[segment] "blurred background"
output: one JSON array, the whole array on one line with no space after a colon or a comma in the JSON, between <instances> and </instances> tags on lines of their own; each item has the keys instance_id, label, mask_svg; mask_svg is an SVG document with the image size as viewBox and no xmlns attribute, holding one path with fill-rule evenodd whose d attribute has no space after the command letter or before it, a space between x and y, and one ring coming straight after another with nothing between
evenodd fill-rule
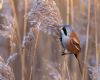
<instances>
[{"instance_id":1,"label":"blurred background","mask_svg":"<svg viewBox=\"0 0 100 80\"><path fill-rule=\"evenodd\" d=\"M15 80L100 80L100 67L99 63L100 45L100 38L99 33L100 29L99 25L100 19L100 0L0 0L0 56L5 59L6 64L9 59L9 56L12 56L11 61L10 63L9 61L9 66L13 69L13 73L15 77ZM71 25L78 35L80 40L81 46L80 58L83 66L83 75L81 75L78 63L75 57L72 55L61 56L62 47L60 42L58 38L59 38L59 28L61 27L57 26L62 24L67 24ZM14 53L15 54L17 53L16 57L13 57Z\"/></svg>"}]
</instances>

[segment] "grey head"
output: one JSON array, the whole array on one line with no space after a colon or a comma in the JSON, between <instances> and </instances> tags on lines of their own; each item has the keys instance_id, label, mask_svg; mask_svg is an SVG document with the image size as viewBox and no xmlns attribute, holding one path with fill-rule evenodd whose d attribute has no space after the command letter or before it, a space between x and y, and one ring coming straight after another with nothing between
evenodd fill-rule
<instances>
[{"instance_id":1,"label":"grey head","mask_svg":"<svg viewBox=\"0 0 100 80\"><path fill-rule=\"evenodd\" d=\"M62 25L61 28L62 26L60 34L60 40L63 47L65 48L68 40L70 39L70 35L72 31L72 29L70 25Z\"/></svg>"},{"instance_id":2,"label":"grey head","mask_svg":"<svg viewBox=\"0 0 100 80\"><path fill-rule=\"evenodd\" d=\"M61 30L62 34L64 34L65 36L69 36L70 34L73 30L71 26L69 25L62 25L62 32Z\"/></svg>"}]
</instances>

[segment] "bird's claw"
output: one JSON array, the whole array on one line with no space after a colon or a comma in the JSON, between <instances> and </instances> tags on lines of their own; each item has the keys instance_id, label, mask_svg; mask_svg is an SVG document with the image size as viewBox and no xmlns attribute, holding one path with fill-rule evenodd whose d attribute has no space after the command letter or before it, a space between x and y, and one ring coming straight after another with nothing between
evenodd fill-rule
<instances>
[{"instance_id":1,"label":"bird's claw","mask_svg":"<svg viewBox=\"0 0 100 80\"><path fill-rule=\"evenodd\" d=\"M66 52L63 51L61 55L63 56L64 55L70 54L72 53Z\"/></svg>"},{"instance_id":2,"label":"bird's claw","mask_svg":"<svg viewBox=\"0 0 100 80\"><path fill-rule=\"evenodd\" d=\"M64 53L63 51L61 55L66 55L65 51Z\"/></svg>"}]
</instances>

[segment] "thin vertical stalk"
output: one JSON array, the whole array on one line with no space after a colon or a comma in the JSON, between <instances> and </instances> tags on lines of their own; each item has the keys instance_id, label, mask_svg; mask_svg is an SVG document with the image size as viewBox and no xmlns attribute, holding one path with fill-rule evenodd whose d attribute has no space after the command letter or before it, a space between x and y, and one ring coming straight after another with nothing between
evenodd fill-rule
<instances>
[{"instance_id":1,"label":"thin vertical stalk","mask_svg":"<svg viewBox=\"0 0 100 80\"><path fill-rule=\"evenodd\" d=\"M39 30L37 33L35 45L34 51L33 55L32 64L30 75L29 80L33 79L32 78L33 65L33 62L35 61L33 61L36 51L38 41L39 35Z\"/></svg>"},{"instance_id":2,"label":"thin vertical stalk","mask_svg":"<svg viewBox=\"0 0 100 80\"><path fill-rule=\"evenodd\" d=\"M67 0L67 14L66 18L67 20L67 24L69 24L69 0Z\"/></svg>"},{"instance_id":3,"label":"thin vertical stalk","mask_svg":"<svg viewBox=\"0 0 100 80\"><path fill-rule=\"evenodd\" d=\"M88 19L87 28L86 41L85 54L85 56L84 63L87 64L87 58L88 54L87 56L88 51L89 39L89 28L90 24L89 26L90 22L90 0L88 0ZM86 72L85 66L84 64L83 73L82 80L85 80L85 76Z\"/></svg>"},{"instance_id":4,"label":"thin vertical stalk","mask_svg":"<svg viewBox=\"0 0 100 80\"><path fill-rule=\"evenodd\" d=\"M68 80L72 80L70 78L69 69L67 65L66 63L66 65L68 76Z\"/></svg>"},{"instance_id":5,"label":"thin vertical stalk","mask_svg":"<svg viewBox=\"0 0 100 80\"><path fill-rule=\"evenodd\" d=\"M72 69L73 74L73 79L76 80L77 80L77 75L78 71L77 73L77 67L76 62L72 64L73 68L72 66L73 70Z\"/></svg>"},{"instance_id":6,"label":"thin vertical stalk","mask_svg":"<svg viewBox=\"0 0 100 80\"><path fill-rule=\"evenodd\" d=\"M73 0L70 0L70 24L72 28L73 26L74 18L73 14L74 15L73 2ZM77 68L76 61L73 65L72 63L74 70L72 71L73 73L73 79L76 80L77 80Z\"/></svg>"},{"instance_id":7,"label":"thin vertical stalk","mask_svg":"<svg viewBox=\"0 0 100 80\"><path fill-rule=\"evenodd\" d=\"M31 70L29 80L33 79L32 78L32 74L33 68L34 60L33 60L35 55L38 42L39 36L39 32L40 34L39 30L41 23L39 19L39 23L37 25L38 30L37 31L36 39L34 49L33 55L32 62Z\"/></svg>"},{"instance_id":8,"label":"thin vertical stalk","mask_svg":"<svg viewBox=\"0 0 100 80\"><path fill-rule=\"evenodd\" d=\"M95 41L96 53L96 66L98 66L99 62L99 57L97 45L98 44L97 35L97 24L96 19L97 15L96 17L97 12L96 14L97 2L97 0L94 0L94 19L95 31Z\"/></svg>"},{"instance_id":9,"label":"thin vertical stalk","mask_svg":"<svg viewBox=\"0 0 100 80\"><path fill-rule=\"evenodd\" d=\"M26 36L26 31L27 25L27 21L26 17L28 8L28 1L26 0L24 0L24 11L25 9L24 16L24 33L23 37ZM24 46L23 50L22 54L23 53L21 56L21 60L22 68L22 80L25 80L25 69L26 71L25 66L25 46Z\"/></svg>"},{"instance_id":10,"label":"thin vertical stalk","mask_svg":"<svg viewBox=\"0 0 100 80\"><path fill-rule=\"evenodd\" d=\"M96 54L96 67L98 72L99 59L98 47L97 43L98 45L98 41L97 38L98 40L97 35L97 25L96 20L97 14L96 16L97 12L96 14L97 4L97 0L94 0L94 19L95 31L95 42ZM98 78L98 73L97 75L97 80Z\"/></svg>"},{"instance_id":11,"label":"thin vertical stalk","mask_svg":"<svg viewBox=\"0 0 100 80\"><path fill-rule=\"evenodd\" d=\"M18 23L17 15L15 7L14 2L13 0L9 0L10 5L11 3L12 12L13 10L14 20L15 25L14 26L16 30L18 40L19 44L17 45L21 46L20 42L21 44L21 40L20 31Z\"/></svg>"},{"instance_id":12,"label":"thin vertical stalk","mask_svg":"<svg viewBox=\"0 0 100 80\"><path fill-rule=\"evenodd\" d=\"M22 51L21 42L20 30L18 22L17 15L14 2L13 0L9 0L9 2L11 5L12 10L14 18L14 26L13 24L14 28L15 30L16 28L17 38L17 43L19 51L20 52L18 52L21 58L21 63L22 63L23 58L21 57L22 53L21 55ZM24 75L23 64L21 64L21 71L22 69L21 74L22 75L21 80L25 80L24 77Z\"/></svg>"},{"instance_id":13,"label":"thin vertical stalk","mask_svg":"<svg viewBox=\"0 0 100 80\"><path fill-rule=\"evenodd\" d=\"M70 77L67 64L68 64L68 57L66 56L65 55L64 60L62 71L62 76L63 74L62 79L63 80L67 79L66 78L65 74L66 72L66 68L67 68L68 80L70 80ZM66 5L67 9L67 13L66 18L68 26L69 24L69 19L70 17L69 12L70 12L69 8L70 4L69 6L69 0L67 0L67 7Z\"/></svg>"},{"instance_id":14,"label":"thin vertical stalk","mask_svg":"<svg viewBox=\"0 0 100 80\"><path fill-rule=\"evenodd\" d=\"M25 80L25 74L24 76L25 72L25 60L24 62L25 56L24 58L25 54L26 53L23 53L23 50L22 52L23 54L20 55L21 59L21 80Z\"/></svg>"},{"instance_id":15,"label":"thin vertical stalk","mask_svg":"<svg viewBox=\"0 0 100 80\"><path fill-rule=\"evenodd\" d=\"M64 55L64 61L62 71L62 80L65 80L66 68L66 57Z\"/></svg>"},{"instance_id":16,"label":"thin vertical stalk","mask_svg":"<svg viewBox=\"0 0 100 80\"><path fill-rule=\"evenodd\" d=\"M3 7L3 0L0 0L0 11Z\"/></svg>"},{"instance_id":17,"label":"thin vertical stalk","mask_svg":"<svg viewBox=\"0 0 100 80\"><path fill-rule=\"evenodd\" d=\"M25 8L24 17L24 37L26 35L27 23L26 14L27 16L28 6L28 0L24 0L24 10Z\"/></svg>"},{"instance_id":18,"label":"thin vertical stalk","mask_svg":"<svg viewBox=\"0 0 100 80\"><path fill-rule=\"evenodd\" d=\"M70 0L71 8L71 23L70 21L71 25L72 26L73 26L74 16L73 17L74 13L73 4L73 0Z\"/></svg>"},{"instance_id":19,"label":"thin vertical stalk","mask_svg":"<svg viewBox=\"0 0 100 80\"><path fill-rule=\"evenodd\" d=\"M62 68L62 80L65 80L66 76L65 77L66 69L67 67L67 71L69 79L70 80L70 77L67 64L68 64L68 57L65 56L64 58L64 62ZM66 16L67 24L69 24L69 0L67 0L67 7L66 5L67 9L67 15Z\"/></svg>"},{"instance_id":20,"label":"thin vertical stalk","mask_svg":"<svg viewBox=\"0 0 100 80\"><path fill-rule=\"evenodd\" d=\"M60 80L66 80L66 71L67 69L68 79L69 80L70 80L70 76L67 64L68 64L68 57L66 56L64 56L64 60L62 68L62 79Z\"/></svg>"}]
</instances>

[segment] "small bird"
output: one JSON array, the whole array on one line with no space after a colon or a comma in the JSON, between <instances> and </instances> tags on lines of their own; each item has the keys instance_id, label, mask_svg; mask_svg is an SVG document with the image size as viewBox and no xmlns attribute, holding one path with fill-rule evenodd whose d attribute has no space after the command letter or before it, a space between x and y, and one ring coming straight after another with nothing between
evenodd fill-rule
<instances>
[{"instance_id":1,"label":"small bird","mask_svg":"<svg viewBox=\"0 0 100 80\"><path fill-rule=\"evenodd\" d=\"M81 65L79 57L80 51L81 51L79 38L78 37L76 33L74 31L71 26L67 25L63 25L61 30L60 33L60 40L64 50L62 53L62 55L70 54L74 54L76 58L78 61L79 66L81 74L82 72Z\"/></svg>"}]
</instances>

